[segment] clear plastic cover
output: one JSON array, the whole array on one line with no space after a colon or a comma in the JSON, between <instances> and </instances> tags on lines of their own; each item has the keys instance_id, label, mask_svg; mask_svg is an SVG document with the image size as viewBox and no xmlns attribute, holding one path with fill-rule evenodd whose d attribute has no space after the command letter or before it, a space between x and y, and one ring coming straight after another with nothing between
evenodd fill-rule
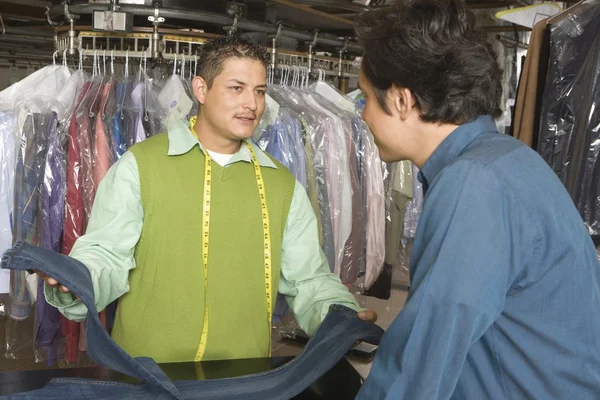
<instances>
[{"instance_id":1,"label":"clear plastic cover","mask_svg":"<svg viewBox=\"0 0 600 400\"><path fill-rule=\"evenodd\" d=\"M600 144L600 79L600 2L593 0L589 0L580 3L560 16L551 20L550 51L548 73L542 102L541 123L537 150L557 174L566 187L592 236L600 236Z\"/></svg>"},{"instance_id":2,"label":"clear plastic cover","mask_svg":"<svg viewBox=\"0 0 600 400\"><path fill-rule=\"evenodd\" d=\"M413 164L413 198L406 207L404 226L404 237L408 239L414 239L416 232L423 205L423 187L421 182L417 178L420 170Z\"/></svg>"},{"instance_id":3,"label":"clear plastic cover","mask_svg":"<svg viewBox=\"0 0 600 400\"><path fill-rule=\"evenodd\" d=\"M292 110L281 108L275 122L271 125L267 126L257 142L257 145L263 150L270 154L290 170L306 190L308 187L308 183L306 161L306 156L302 139L302 126L300 121L292 115Z\"/></svg>"},{"instance_id":4,"label":"clear plastic cover","mask_svg":"<svg viewBox=\"0 0 600 400\"><path fill-rule=\"evenodd\" d=\"M14 179L16 155L17 148L15 135L13 131L13 110L8 111L0 111L0 162L1 174L0 178L2 183L0 187L0 248L3 252L10 248L12 244L13 235L12 230L12 219L14 199ZM0 294L8 294L9 290L10 272L7 270L0 270Z\"/></svg>"},{"instance_id":5,"label":"clear plastic cover","mask_svg":"<svg viewBox=\"0 0 600 400\"><path fill-rule=\"evenodd\" d=\"M144 92L142 98L144 104L143 109L142 124L147 138L163 132L167 131L163 121L166 121L166 114L163 110L158 100L159 90L155 83L156 79L146 79L144 82Z\"/></svg>"},{"instance_id":6,"label":"clear plastic cover","mask_svg":"<svg viewBox=\"0 0 600 400\"><path fill-rule=\"evenodd\" d=\"M365 288L369 289L378 278L384 265L386 246L386 241L385 220L386 216L385 203L385 195L382 162L372 136L365 124L363 124L365 151L365 173L367 189L366 216L366 271L364 283Z\"/></svg>"},{"instance_id":7,"label":"clear plastic cover","mask_svg":"<svg viewBox=\"0 0 600 400\"><path fill-rule=\"evenodd\" d=\"M17 133L17 147L14 182L13 227L13 242L23 241L39 247L41 239L43 199L42 192L50 131L56 127L56 115L49 112L44 103L30 100L18 104L17 123L13 126ZM7 358L15 358L19 352L30 347L32 340L31 335L15 335L19 330L19 321L23 321L30 317L33 305L38 295L38 281L36 275L30 275L25 272L17 272L11 271L10 280L10 300L8 310L11 320L7 324L6 340L7 340L6 354ZM41 360L44 356L40 353L36 355L36 360Z\"/></svg>"}]
</instances>

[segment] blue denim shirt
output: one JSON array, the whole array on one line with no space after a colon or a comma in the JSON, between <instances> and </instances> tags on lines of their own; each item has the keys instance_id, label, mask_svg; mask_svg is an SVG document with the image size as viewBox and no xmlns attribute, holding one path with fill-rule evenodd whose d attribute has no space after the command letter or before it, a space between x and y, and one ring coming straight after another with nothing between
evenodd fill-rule
<instances>
[{"instance_id":1,"label":"blue denim shirt","mask_svg":"<svg viewBox=\"0 0 600 400\"><path fill-rule=\"evenodd\" d=\"M423 210L413 246L411 262L411 289L407 304L385 334L369 377L359 395L358 399L600 399L600 264L592 242L579 214L561 182L538 154L514 138L498 134L492 117L483 116L456 129L438 148L423 167L421 176L426 191Z\"/></svg>"}]
</instances>

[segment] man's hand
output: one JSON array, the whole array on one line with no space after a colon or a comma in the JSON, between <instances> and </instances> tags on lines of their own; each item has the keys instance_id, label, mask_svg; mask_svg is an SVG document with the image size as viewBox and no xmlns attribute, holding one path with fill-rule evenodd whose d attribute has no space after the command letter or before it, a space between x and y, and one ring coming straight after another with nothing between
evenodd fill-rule
<instances>
[{"instance_id":1,"label":"man's hand","mask_svg":"<svg viewBox=\"0 0 600 400\"><path fill-rule=\"evenodd\" d=\"M378 317L376 312L372 310L368 310L360 312L357 315L359 319L360 319L367 322L372 322L372 323L376 322Z\"/></svg>"},{"instance_id":2,"label":"man's hand","mask_svg":"<svg viewBox=\"0 0 600 400\"><path fill-rule=\"evenodd\" d=\"M36 270L36 274L41 278L45 280L46 284L52 287L58 287L59 290L63 293L69 293L70 291L68 288L62 285L53 278L52 278L45 274L41 272Z\"/></svg>"}]
</instances>

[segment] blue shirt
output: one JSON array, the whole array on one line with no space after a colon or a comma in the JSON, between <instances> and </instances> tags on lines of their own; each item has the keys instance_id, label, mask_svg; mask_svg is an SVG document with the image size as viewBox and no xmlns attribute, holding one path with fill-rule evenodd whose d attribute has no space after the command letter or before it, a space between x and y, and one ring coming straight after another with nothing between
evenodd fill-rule
<instances>
[{"instance_id":1,"label":"blue shirt","mask_svg":"<svg viewBox=\"0 0 600 400\"><path fill-rule=\"evenodd\" d=\"M456 129L438 148L421 169L426 190L423 210L412 250L411 265L411 289L406 306L390 326L381 343L369 377L357 399L596 399L600 398L600 263L593 244L579 214L561 182L538 154L512 137L498 134L492 117L483 116Z\"/></svg>"},{"instance_id":2,"label":"blue shirt","mask_svg":"<svg viewBox=\"0 0 600 400\"><path fill-rule=\"evenodd\" d=\"M294 118L289 110L281 109L277 118L274 124L267 127L261 136L257 143L260 148L268 153L290 170L306 190L307 187L306 158L301 137L301 127L298 121Z\"/></svg>"}]
</instances>

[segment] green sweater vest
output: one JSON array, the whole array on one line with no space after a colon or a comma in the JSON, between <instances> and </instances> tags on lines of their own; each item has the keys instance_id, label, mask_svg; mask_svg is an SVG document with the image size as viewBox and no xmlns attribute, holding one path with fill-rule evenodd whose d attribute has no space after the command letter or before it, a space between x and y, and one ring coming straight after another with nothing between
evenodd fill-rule
<instances>
[{"instance_id":1,"label":"green sweater vest","mask_svg":"<svg viewBox=\"0 0 600 400\"><path fill-rule=\"evenodd\" d=\"M209 312L209 328L205 360L266 357L269 353L271 333L268 323L265 291L261 205L253 165L247 162L238 162L224 168L213 162L207 297L204 292L201 246L201 222L204 167L204 155L197 145L184 155L168 156L168 136L162 133L131 148L138 164L144 219L141 237L135 250L136 267L129 275L130 291L120 298L112 337L129 355L153 357L157 362L193 361L198 350L203 323L204 303L208 298ZM271 224L273 299L279 284L282 240L296 181L287 169L277 162L278 169L262 167Z\"/></svg>"}]
</instances>

